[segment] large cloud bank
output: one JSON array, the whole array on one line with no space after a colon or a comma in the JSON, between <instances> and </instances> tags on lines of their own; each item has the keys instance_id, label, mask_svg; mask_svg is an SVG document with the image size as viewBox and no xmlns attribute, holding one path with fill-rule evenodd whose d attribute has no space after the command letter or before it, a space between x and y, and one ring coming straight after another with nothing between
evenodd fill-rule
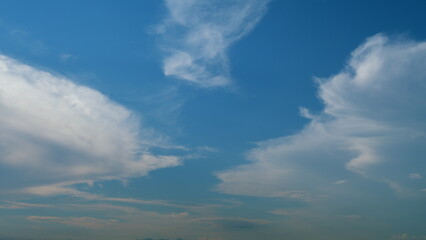
<instances>
[{"instance_id":1,"label":"large cloud bank","mask_svg":"<svg viewBox=\"0 0 426 240\"><path fill-rule=\"evenodd\" d=\"M211 87L228 85L231 81L226 51L232 44L240 39L250 32L263 15L269 0L221 0L217 1L183 0L167 0L166 4L169 14L162 24L156 28L164 37L165 41L165 50L169 53L164 59L163 69L166 76L170 76L193 83L202 87Z\"/></svg>"},{"instance_id":2,"label":"large cloud bank","mask_svg":"<svg viewBox=\"0 0 426 240\"><path fill-rule=\"evenodd\" d=\"M179 158L171 156L156 156L149 154L147 143L155 144L155 140L144 134L139 126L139 120L131 111L110 100L105 96L93 89L78 85L65 78L59 77L23 64L5 56L0 57L0 188L3 192L7 191L29 189L33 187L67 184L104 179L118 179L145 175L148 171L159 168L179 165Z\"/></svg>"},{"instance_id":3,"label":"large cloud bank","mask_svg":"<svg viewBox=\"0 0 426 240\"><path fill-rule=\"evenodd\" d=\"M342 184L350 184L354 176L388 186L402 196L416 196L425 192L426 184L423 179L426 169L426 77L426 42L417 42L400 39L390 39L383 35L377 35L370 38L353 52L347 66L338 74L326 79L318 79L319 89L319 98L325 103L324 111L315 116L306 109L301 108L302 115L312 120L302 131L295 135L264 141L246 155L250 163L218 173L217 177L222 181L217 190L226 193L243 195L296 198L309 201L318 196L325 196L341 188Z\"/></svg>"}]
</instances>

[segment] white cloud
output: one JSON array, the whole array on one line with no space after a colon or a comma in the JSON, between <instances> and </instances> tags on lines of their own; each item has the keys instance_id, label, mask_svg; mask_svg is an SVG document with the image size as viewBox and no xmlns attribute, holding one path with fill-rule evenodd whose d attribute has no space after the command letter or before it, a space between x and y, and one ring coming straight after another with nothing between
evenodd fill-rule
<instances>
[{"instance_id":1,"label":"white cloud","mask_svg":"<svg viewBox=\"0 0 426 240\"><path fill-rule=\"evenodd\" d=\"M421 174L417 173L410 173L409 176L410 179L419 179L423 178Z\"/></svg>"},{"instance_id":2,"label":"white cloud","mask_svg":"<svg viewBox=\"0 0 426 240\"><path fill-rule=\"evenodd\" d=\"M35 204L18 202L8 201L3 201L5 202L0 202L0 209L7 209L11 210L16 209L24 209L33 208L44 207L48 207L48 205L42 204Z\"/></svg>"},{"instance_id":3,"label":"white cloud","mask_svg":"<svg viewBox=\"0 0 426 240\"><path fill-rule=\"evenodd\" d=\"M242 229L253 229L258 227L262 225L269 224L270 222L266 220L262 219L239 218L218 217L209 217L205 218L196 218L192 220L195 222L204 222L210 224L212 228L225 230Z\"/></svg>"},{"instance_id":4,"label":"white cloud","mask_svg":"<svg viewBox=\"0 0 426 240\"><path fill-rule=\"evenodd\" d=\"M410 234L404 233L402 234L397 234L392 236L391 239L392 240L415 240L426 239L426 236L408 235Z\"/></svg>"},{"instance_id":5,"label":"white cloud","mask_svg":"<svg viewBox=\"0 0 426 240\"><path fill-rule=\"evenodd\" d=\"M284 209L275 209L271 211L268 212L275 215L278 215L287 216L292 214L288 211Z\"/></svg>"},{"instance_id":6,"label":"white cloud","mask_svg":"<svg viewBox=\"0 0 426 240\"><path fill-rule=\"evenodd\" d=\"M103 228L110 227L118 222L116 219L101 219L90 217L65 217L67 218L62 217L40 216L28 216L26 219L29 221L39 222L43 222L47 221L50 222L54 222L66 225L68 225L81 228L86 228L95 230L99 230Z\"/></svg>"},{"instance_id":7,"label":"white cloud","mask_svg":"<svg viewBox=\"0 0 426 240\"><path fill-rule=\"evenodd\" d=\"M150 145L162 145L156 139L150 130L140 129L139 120L133 112L110 100L105 96L93 89L75 84L69 80L23 64L5 56L0 56L0 180L0 189L4 191L28 189L39 187L46 194L58 192L62 192L64 185L80 182L86 182L102 179L118 179L145 175L149 171L159 168L179 165L179 158L174 156L155 156L148 152Z\"/></svg>"},{"instance_id":8,"label":"white cloud","mask_svg":"<svg viewBox=\"0 0 426 240\"><path fill-rule=\"evenodd\" d=\"M336 184L344 184L348 181L344 180L339 180L334 183Z\"/></svg>"},{"instance_id":9,"label":"white cloud","mask_svg":"<svg viewBox=\"0 0 426 240\"><path fill-rule=\"evenodd\" d=\"M325 106L324 111L317 116L313 116L305 109L301 109L301 113L312 120L299 134L265 141L246 155L251 162L216 174L221 181L217 189L222 192L232 194L275 197L287 192L298 192L303 194L292 196L302 200L342 190L342 185L334 179L349 179L359 176L385 183L402 195L412 195L418 192L406 176L414 170L421 171L426 169L424 158L425 154L424 146L426 139L426 42L416 42L398 39L392 41L383 35L377 35L370 38L352 53L351 58L347 66L338 74L326 79L319 79L319 95ZM350 187L346 183L345 192Z\"/></svg>"},{"instance_id":10,"label":"white cloud","mask_svg":"<svg viewBox=\"0 0 426 240\"><path fill-rule=\"evenodd\" d=\"M224 0L218 1L184 0L167 0L166 5L169 12L168 16L161 25L157 26L157 32L163 35L165 39L165 49L168 53L164 59L164 63L163 67L165 75L174 77L191 82L203 87L225 86L231 82L229 71L228 60L226 52L231 45L249 33L265 13L266 5L270 0L234 0L228 1Z\"/></svg>"}]
</instances>

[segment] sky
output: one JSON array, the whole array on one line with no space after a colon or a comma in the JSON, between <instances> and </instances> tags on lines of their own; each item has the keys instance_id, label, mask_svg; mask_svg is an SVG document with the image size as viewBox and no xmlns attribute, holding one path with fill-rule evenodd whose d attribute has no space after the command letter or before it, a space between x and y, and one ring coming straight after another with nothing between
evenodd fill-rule
<instances>
[{"instance_id":1,"label":"sky","mask_svg":"<svg viewBox=\"0 0 426 240\"><path fill-rule=\"evenodd\" d=\"M91 239L138 240L293 240L426 240L426 57L425 2L420 0L376 0L372 1L304 0L210 0L47 1L2 0L0 10L0 240L87 240Z\"/></svg>"}]
</instances>

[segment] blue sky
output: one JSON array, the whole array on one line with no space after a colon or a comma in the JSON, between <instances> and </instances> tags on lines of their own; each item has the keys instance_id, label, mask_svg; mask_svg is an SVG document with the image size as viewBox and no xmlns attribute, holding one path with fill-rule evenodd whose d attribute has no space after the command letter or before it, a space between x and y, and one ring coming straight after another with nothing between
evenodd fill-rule
<instances>
[{"instance_id":1,"label":"blue sky","mask_svg":"<svg viewBox=\"0 0 426 240\"><path fill-rule=\"evenodd\" d=\"M2 1L0 11L0 240L58 239L129 239L237 240L241 239L376 240L426 239L425 223L426 177L425 151L426 135L426 33L423 1L348 1L322 0L300 1L260 0L205 1L199 0L151 0L143 1Z\"/></svg>"}]
</instances>

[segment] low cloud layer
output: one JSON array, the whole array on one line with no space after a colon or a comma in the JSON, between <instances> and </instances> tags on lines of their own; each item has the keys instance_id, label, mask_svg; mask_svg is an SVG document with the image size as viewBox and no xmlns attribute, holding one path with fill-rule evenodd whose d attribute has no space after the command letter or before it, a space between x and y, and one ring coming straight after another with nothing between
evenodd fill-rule
<instances>
[{"instance_id":1,"label":"low cloud layer","mask_svg":"<svg viewBox=\"0 0 426 240\"><path fill-rule=\"evenodd\" d=\"M118 179L146 175L150 170L179 165L179 158L172 156L156 156L149 153L150 144L160 144L148 132L139 127L139 121L133 112L112 101L97 91L87 87L78 85L65 78L31 67L5 56L0 56L0 189L4 192L36 188L61 192L61 185L104 179Z\"/></svg>"},{"instance_id":2,"label":"low cloud layer","mask_svg":"<svg viewBox=\"0 0 426 240\"><path fill-rule=\"evenodd\" d=\"M420 191L426 184L421 177L426 171L425 153L426 133L426 42L417 42L400 39L390 39L383 35L377 35L370 38L353 52L347 66L338 74L325 79L318 79L319 95L325 106L324 110L317 115L311 113L306 109L301 108L301 114L312 120L303 130L296 134L262 142L246 155L250 163L218 173L218 178L222 181L217 189L223 193L243 195L292 198L307 201L324 198L338 192L346 191L354 186L352 180L363 179L389 187L400 196L418 196L424 194ZM364 188L358 185L358 190Z\"/></svg>"},{"instance_id":3,"label":"low cloud layer","mask_svg":"<svg viewBox=\"0 0 426 240\"><path fill-rule=\"evenodd\" d=\"M164 75L173 77L190 82L202 87L207 87L224 86L230 84L231 80L228 63L227 50L231 45L249 33L264 14L268 0L233 0L229 1L171 0L167 0L166 4L169 14L162 24L158 25L156 30L164 37L164 49L167 53L163 61Z\"/></svg>"}]
</instances>

